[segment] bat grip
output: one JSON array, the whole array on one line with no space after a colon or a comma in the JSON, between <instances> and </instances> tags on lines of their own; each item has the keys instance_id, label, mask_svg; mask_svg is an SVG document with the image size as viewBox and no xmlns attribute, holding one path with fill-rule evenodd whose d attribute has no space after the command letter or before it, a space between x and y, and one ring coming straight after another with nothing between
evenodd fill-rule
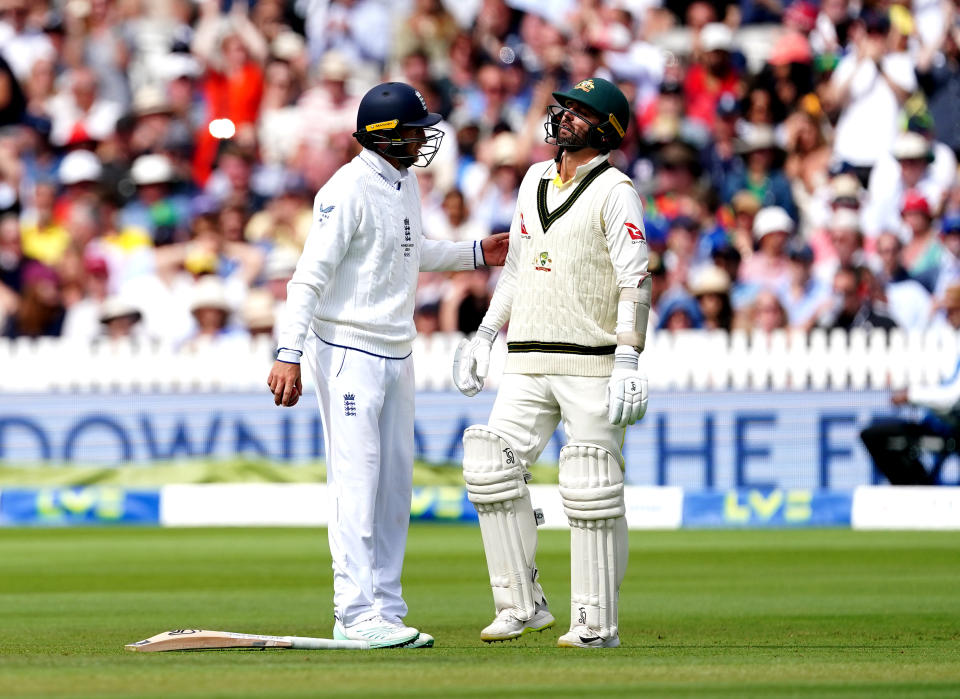
<instances>
[{"instance_id":1,"label":"bat grip","mask_svg":"<svg viewBox=\"0 0 960 699\"><path fill-rule=\"evenodd\" d=\"M357 640L340 640L316 638L292 636L287 636L286 640L290 641L293 649L314 650L366 650L370 648L369 642Z\"/></svg>"}]
</instances>

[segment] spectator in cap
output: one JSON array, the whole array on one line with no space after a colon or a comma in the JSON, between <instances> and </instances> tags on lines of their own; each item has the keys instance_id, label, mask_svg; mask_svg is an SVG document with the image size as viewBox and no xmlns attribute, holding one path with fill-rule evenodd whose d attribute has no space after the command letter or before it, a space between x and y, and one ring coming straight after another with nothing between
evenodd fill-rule
<instances>
[{"instance_id":1,"label":"spectator in cap","mask_svg":"<svg viewBox=\"0 0 960 699\"><path fill-rule=\"evenodd\" d=\"M912 59L906 52L891 52L889 19L877 11L867 11L851 30L853 50L842 59L833 74L829 96L832 108L841 110L834 141L834 160L851 165L863 185L867 185L870 171L881 153L889 152L894 144L897 132L897 119L901 106L917 85Z\"/></svg>"},{"instance_id":2,"label":"spectator in cap","mask_svg":"<svg viewBox=\"0 0 960 699\"><path fill-rule=\"evenodd\" d=\"M186 197L173 192L175 176L173 165L167 156L158 154L148 154L137 157L129 173L136 188L136 194L122 209L119 218L121 228L133 227L145 231L156 245L166 245L185 237L190 204Z\"/></svg>"},{"instance_id":3,"label":"spectator in cap","mask_svg":"<svg viewBox=\"0 0 960 699\"><path fill-rule=\"evenodd\" d=\"M877 281L883 291L889 314L899 327L909 330L925 330L930 323L932 310L932 298L930 292L921 284L910 276L903 264L902 257L903 246L898 236L890 232L879 235L876 242L876 254L880 264L877 274Z\"/></svg>"},{"instance_id":4,"label":"spectator in cap","mask_svg":"<svg viewBox=\"0 0 960 699\"><path fill-rule=\"evenodd\" d=\"M960 213L953 212L949 212L944 214L940 225L941 239L944 246L952 256L960 260Z\"/></svg>"},{"instance_id":5,"label":"spectator in cap","mask_svg":"<svg viewBox=\"0 0 960 699\"><path fill-rule=\"evenodd\" d=\"M703 321L699 305L693 298L685 293L676 293L661 298L660 311L660 318L657 329L671 331L695 329L699 329Z\"/></svg>"},{"instance_id":6,"label":"spectator in cap","mask_svg":"<svg viewBox=\"0 0 960 699\"><path fill-rule=\"evenodd\" d=\"M703 164L712 184L717 191L721 191L725 183L734 173L743 170L743 163L737 152L737 125L740 118L740 107L737 99L732 94L723 94L718 99L716 109L716 118L713 125L710 142L703 152Z\"/></svg>"},{"instance_id":7,"label":"spectator in cap","mask_svg":"<svg viewBox=\"0 0 960 699\"><path fill-rule=\"evenodd\" d=\"M907 233L907 242L903 250L903 262L909 274L920 282L931 292L936 288L939 274L947 253L932 226L932 218L929 203L919 190L910 190L905 193L901 212Z\"/></svg>"},{"instance_id":8,"label":"spectator in cap","mask_svg":"<svg viewBox=\"0 0 960 699\"><path fill-rule=\"evenodd\" d=\"M812 274L814 255L813 250L800 239L794 239L788 247L789 267L789 282L778 296L787 315L788 323L790 327L809 331L815 323L817 315L832 294L830 286Z\"/></svg>"},{"instance_id":9,"label":"spectator in cap","mask_svg":"<svg viewBox=\"0 0 960 699\"><path fill-rule=\"evenodd\" d=\"M787 245L794 231L795 224L785 210L780 207L773 206L760 209L753 222L753 234L757 251L745 260L740 270L741 279L765 288L776 289L781 288L787 278L789 263L787 255Z\"/></svg>"},{"instance_id":10,"label":"spectator in cap","mask_svg":"<svg viewBox=\"0 0 960 699\"><path fill-rule=\"evenodd\" d=\"M102 335L112 341L137 338L140 334L142 314L138 308L122 296L111 296L104 300L99 309L99 317Z\"/></svg>"},{"instance_id":11,"label":"spectator in cap","mask_svg":"<svg viewBox=\"0 0 960 699\"><path fill-rule=\"evenodd\" d=\"M717 102L723 94L738 96L740 76L731 59L733 48L733 33L725 24L714 22L705 25L699 33L697 40L701 58L689 68L684 83L688 116L701 122L708 127L712 126L715 116Z\"/></svg>"},{"instance_id":12,"label":"spectator in cap","mask_svg":"<svg viewBox=\"0 0 960 699\"><path fill-rule=\"evenodd\" d=\"M730 298L731 280L728 274L724 269L711 264L700 268L693 273L690 288L691 293L697 301L702 318L702 327L707 330L731 330L733 318L732 302Z\"/></svg>"},{"instance_id":13,"label":"spectator in cap","mask_svg":"<svg viewBox=\"0 0 960 699\"><path fill-rule=\"evenodd\" d=\"M918 420L895 417L875 418L860 436L878 471L884 475L892 485L936 485L940 483L933 471L928 471L922 460L925 441L931 438L942 440L960 440L960 367L959 365L946 381L937 386L919 384L897 389L890 395L893 406L909 406L923 409L923 417ZM955 334L960 330L960 285L948 288L945 301L946 317L943 322L945 329Z\"/></svg>"},{"instance_id":14,"label":"spectator in cap","mask_svg":"<svg viewBox=\"0 0 960 699\"><path fill-rule=\"evenodd\" d=\"M723 195L725 201L729 202L735 193L742 190L748 190L754 193L764 206L776 206L785 210L791 218L796 218L796 209L788 180L776 165L776 160L782 151L777 144L773 129L767 126L755 126L743 135L738 150L743 160L743 168L735 172L725 181Z\"/></svg>"},{"instance_id":15,"label":"spectator in cap","mask_svg":"<svg viewBox=\"0 0 960 699\"><path fill-rule=\"evenodd\" d=\"M7 317L0 336L8 338L50 336L60 336L64 319L64 310L60 293L58 276L52 268L35 261L30 261L24 266L21 277L20 301L16 310Z\"/></svg>"},{"instance_id":16,"label":"spectator in cap","mask_svg":"<svg viewBox=\"0 0 960 699\"><path fill-rule=\"evenodd\" d=\"M867 286L865 268L843 265L836 271L833 281L833 298L830 306L819 315L818 325L827 329L841 328L845 330L856 328L871 329L876 328L889 329L896 326L895 322L876 308L873 301L871 290Z\"/></svg>"}]
</instances>

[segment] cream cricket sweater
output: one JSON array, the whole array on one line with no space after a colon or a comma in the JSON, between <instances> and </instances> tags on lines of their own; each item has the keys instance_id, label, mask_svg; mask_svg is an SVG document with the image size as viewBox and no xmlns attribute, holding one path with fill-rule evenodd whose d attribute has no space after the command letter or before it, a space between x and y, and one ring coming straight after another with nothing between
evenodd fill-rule
<instances>
[{"instance_id":1,"label":"cream cricket sweater","mask_svg":"<svg viewBox=\"0 0 960 699\"><path fill-rule=\"evenodd\" d=\"M413 317L416 285L420 271L475 269L483 261L479 241L455 242L426 239L422 234L419 192L415 175L407 169L398 171L377 154L367 149L337 171L316 195L311 230L293 276L288 285L288 295L279 328L278 359L298 363L306 335L311 330L324 342L356 349L387 358L401 358L410 354L416 333Z\"/></svg>"},{"instance_id":2,"label":"cream cricket sweater","mask_svg":"<svg viewBox=\"0 0 960 699\"><path fill-rule=\"evenodd\" d=\"M507 373L607 376L612 372L616 342L615 329L620 288L637 287L647 275L648 251L643 229L642 203L629 177L608 164L608 156L602 155L579 167L572 181L560 184L555 161L538 162L529 169L520 186L517 208L511 228L509 253L493 299L482 325L496 331L509 319Z\"/></svg>"}]
</instances>

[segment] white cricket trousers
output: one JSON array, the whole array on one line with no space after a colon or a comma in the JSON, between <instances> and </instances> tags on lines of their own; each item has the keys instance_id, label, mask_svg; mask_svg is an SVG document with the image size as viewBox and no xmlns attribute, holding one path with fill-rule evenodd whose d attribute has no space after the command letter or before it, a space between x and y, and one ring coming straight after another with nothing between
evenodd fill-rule
<instances>
[{"instance_id":1,"label":"white cricket trousers","mask_svg":"<svg viewBox=\"0 0 960 699\"><path fill-rule=\"evenodd\" d=\"M625 429L609 424L606 400L608 377L512 374L503 374L488 425L506 438L525 467L535 462L553 435L558 423L562 422L567 442L585 442L603 447L622 460L621 451Z\"/></svg>"},{"instance_id":2,"label":"white cricket trousers","mask_svg":"<svg viewBox=\"0 0 960 699\"><path fill-rule=\"evenodd\" d=\"M408 611L401 591L401 575L410 515L414 445L414 373L412 357L389 359L357 350L327 344L311 333L305 346L305 355L315 378L324 434L329 500L328 536L334 574L334 615L347 627L377 613L390 620L402 620Z\"/></svg>"}]
</instances>

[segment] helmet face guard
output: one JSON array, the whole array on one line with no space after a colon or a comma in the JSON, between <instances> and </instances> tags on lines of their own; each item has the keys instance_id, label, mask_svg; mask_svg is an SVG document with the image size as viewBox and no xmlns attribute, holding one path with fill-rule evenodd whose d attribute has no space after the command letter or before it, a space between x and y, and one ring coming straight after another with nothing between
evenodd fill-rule
<instances>
[{"instance_id":1,"label":"helmet face guard","mask_svg":"<svg viewBox=\"0 0 960 699\"><path fill-rule=\"evenodd\" d=\"M544 140L549 144L559 146L568 151L574 152L583 148L588 147L604 152L618 148L624 136L624 131L612 114L604 123L594 124L573 109L559 105L553 105L547 108L548 119L544 124L546 135ZM574 119L584 123L587 127L585 136L581 136L564 124L563 120L564 114L568 114Z\"/></svg>"},{"instance_id":2,"label":"helmet face guard","mask_svg":"<svg viewBox=\"0 0 960 699\"><path fill-rule=\"evenodd\" d=\"M439 149L444 134L440 129L433 127L420 127L424 136L404 137L400 134L404 124L397 127L369 130L364 132L358 131L353 134L360 144L364 147L396 160L404 167L426 167L431 163ZM407 146L412 143L421 144L416 153L411 155Z\"/></svg>"}]
</instances>

